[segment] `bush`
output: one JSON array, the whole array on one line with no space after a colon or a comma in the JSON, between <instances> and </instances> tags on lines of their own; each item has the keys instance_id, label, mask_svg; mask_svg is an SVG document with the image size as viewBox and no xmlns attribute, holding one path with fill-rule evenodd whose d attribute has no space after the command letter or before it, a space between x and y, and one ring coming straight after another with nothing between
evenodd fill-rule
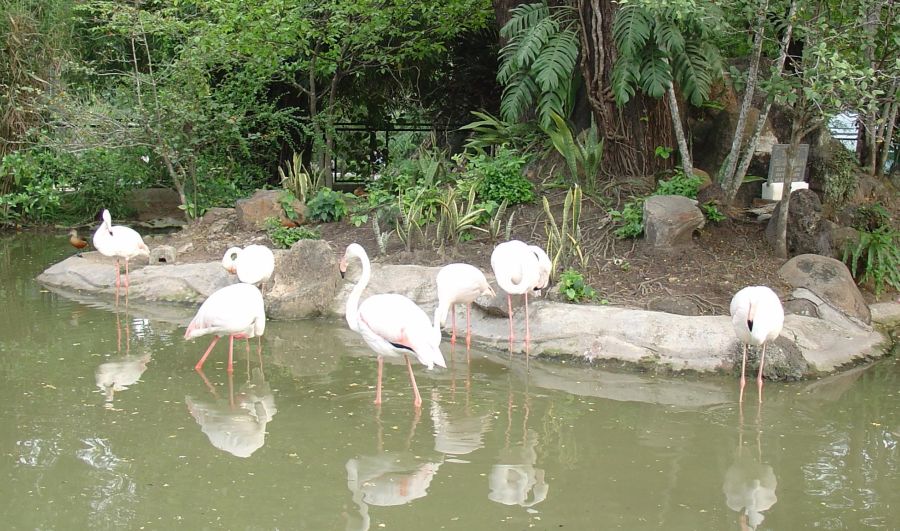
<instances>
[{"instance_id":1,"label":"bush","mask_svg":"<svg viewBox=\"0 0 900 531\"><path fill-rule=\"evenodd\" d=\"M872 280L877 298L887 285L900 292L900 236L900 232L887 225L883 225L872 231L860 231L860 236L858 241L854 243L848 243L844 250L842 260L851 268L851 273L860 285Z\"/></svg>"},{"instance_id":2,"label":"bush","mask_svg":"<svg viewBox=\"0 0 900 531\"><path fill-rule=\"evenodd\" d=\"M268 236L275 246L282 249L289 249L293 244L302 239L314 239L316 240L321 238L320 234L314 229L303 227L284 227L277 218L267 218L265 224Z\"/></svg>"},{"instance_id":3,"label":"bush","mask_svg":"<svg viewBox=\"0 0 900 531\"><path fill-rule=\"evenodd\" d=\"M309 219L325 222L339 221L347 215L348 211L345 198L346 194L335 191L329 188L321 188L307 204Z\"/></svg>"},{"instance_id":4,"label":"bush","mask_svg":"<svg viewBox=\"0 0 900 531\"><path fill-rule=\"evenodd\" d=\"M674 174L670 179L659 181L653 195L681 195L692 199L696 199L702 179L701 177L695 175L688 178L682 171L678 170Z\"/></svg>"},{"instance_id":5,"label":"bush","mask_svg":"<svg viewBox=\"0 0 900 531\"><path fill-rule=\"evenodd\" d=\"M593 288L586 284L583 275L574 269L568 269L561 274L559 281L559 290L566 298L569 302L580 302L593 300L597 297L597 293Z\"/></svg>"},{"instance_id":6,"label":"bush","mask_svg":"<svg viewBox=\"0 0 900 531\"><path fill-rule=\"evenodd\" d=\"M527 160L526 156L519 155L513 150L504 145L497 149L496 155L492 157L484 153L477 154L469 160L467 166L466 176L477 181L476 188L479 198L483 201L494 201L499 204L505 200L510 205L531 202L534 198L533 184L522 175L521 170Z\"/></svg>"},{"instance_id":7,"label":"bush","mask_svg":"<svg viewBox=\"0 0 900 531\"><path fill-rule=\"evenodd\" d=\"M643 231L643 198L637 198L633 200L625 203L621 211L610 210L609 213L614 221L618 222L621 226L614 231L614 235L620 239L635 238L641 235Z\"/></svg>"}]
</instances>

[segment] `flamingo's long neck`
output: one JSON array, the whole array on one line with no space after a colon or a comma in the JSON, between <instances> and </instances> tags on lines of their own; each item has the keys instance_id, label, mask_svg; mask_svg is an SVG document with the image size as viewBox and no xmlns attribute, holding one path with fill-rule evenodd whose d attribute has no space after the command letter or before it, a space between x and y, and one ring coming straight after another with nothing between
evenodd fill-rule
<instances>
[{"instance_id":1,"label":"flamingo's long neck","mask_svg":"<svg viewBox=\"0 0 900 531\"><path fill-rule=\"evenodd\" d=\"M348 297L346 304L345 316L351 330L358 331L358 318L359 300L370 279L371 273L371 265L366 255L355 255L360 259L362 266L362 272L360 278Z\"/></svg>"}]
</instances>

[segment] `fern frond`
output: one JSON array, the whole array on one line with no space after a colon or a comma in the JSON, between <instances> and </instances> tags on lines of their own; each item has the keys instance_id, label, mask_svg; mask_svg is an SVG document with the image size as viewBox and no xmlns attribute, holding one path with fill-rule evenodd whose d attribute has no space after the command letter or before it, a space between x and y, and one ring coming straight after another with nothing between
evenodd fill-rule
<instances>
[{"instance_id":1,"label":"fern frond","mask_svg":"<svg viewBox=\"0 0 900 531\"><path fill-rule=\"evenodd\" d=\"M521 68L527 68L532 65L552 36L559 32L559 26L556 20L551 17L541 20L535 25L526 29L517 37L518 42L518 49L513 59L513 63Z\"/></svg>"},{"instance_id":2,"label":"fern frond","mask_svg":"<svg viewBox=\"0 0 900 531\"><path fill-rule=\"evenodd\" d=\"M654 22L653 33L654 39L657 47L672 56L682 53L685 47L685 39L680 28L672 19L657 16Z\"/></svg>"},{"instance_id":3,"label":"fern frond","mask_svg":"<svg viewBox=\"0 0 900 531\"><path fill-rule=\"evenodd\" d=\"M665 57L660 53L653 53L645 57L641 66L641 78L640 82L642 90L650 96L655 98L659 98L663 96L668 88L672 83L672 75L671 68Z\"/></svg>"},{"instance_id":4,"label":"fern frond","mask_svg":"<svg viewBox=\"0 0 900 531\"><path fill-rule=\"evenodd\" d=\"M613 23L613 38L621 56L636 56L651 38L652 19L645 8L632 4L628 4L620 8Z\"/></svg>"},{"instance_id":5,"label":"fern frond","mask_svg":"<svg viewBox=\"0 0 900 531\"><path fill-rule=\"evenodd\" d=\"M538 92L538 88L533 79L526 73L520 72L508 82L503 91L500 109L502 119L506 121L517 121L519 118L529 107L533 103Z\"/></svg>"},{"instance_id":6,"label":"fern frond","mask_svg":"<svg viewBox=\"0 0 900 531\"><path fill-rule=\"evenodd\" d=\"M617 104L621 106L625 105L635 94L637 85L639 85L641 76L639 63L632 56L619 56L614 64L611 76L611 83L613 94Z\"/></svg>"},{"instance_id":7,"label":"fern frond","mask_svg":"<svg viewBox=\"0 0 900 531\"><path fill-rule=\"evenodd\" d=\"M512 15L509 21L500 29L500 35L507 39L519 34L526 28L534 26L537 22L550 16L548 4L541 2L530 4L522 4L517 6L510 11Z\"/></svg>"},{"instance_id":8,"label":"fern frond","mask_svg":"<svg viewBox=\"0 0 900 531\"><path fill-rule=\"evenodd\" d=\"M537 82L541 89L547 91L554 90L561 85L571 81L577 62L579 47L578 35L573 31L568 29L559 32L552 36L535 61L532 67Z\"/></svg>"},{"instance_id":9,"label":"fern frond","mask_svg":"<svg viewBox=\"0 0 900 531\"><path fill-rule=\"evenodd\" d=\"M699 46L688 44L685 49L685 53L676 56L674 62L675 76L684 95L692 105L699 106L708 98L713 82L714 71L710 64L706 50Z\"/></svg>"}]
</instances>

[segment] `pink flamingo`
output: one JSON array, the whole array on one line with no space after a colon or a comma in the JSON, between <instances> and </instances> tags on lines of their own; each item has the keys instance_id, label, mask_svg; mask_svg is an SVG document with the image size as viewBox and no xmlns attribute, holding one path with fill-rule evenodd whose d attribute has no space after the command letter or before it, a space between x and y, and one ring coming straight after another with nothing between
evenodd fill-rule
<instances>
[{"instance_id":1,"label":"pink flamingo","mask_svg":"<svg viewBox=\"0 0 900 531\"><path fill-rule=\"evenodd\" d=\"M261 291L265 291L266 284L274 272L275 262L274 254L268 247L260 245L250 245L244 248L234 247L228 249L222 259L222 266L231 273L237 275L240 282L257 285L261 283Z\"/></svg>"},{"instance_id":2,"label":"pink flamingo","mask_svg":"<svg viewBox=\"0 0 900 531\"><path fill-rule=\"evenodd\" d=\"M149 249L138 232L128 227L117 225L112 225L111 216L108 210L104 209L102 213L102 222L100 226L95 232L92 239L93 246L103 255L116 258L116 295L118 296L120 281L120 258L125 260L125 271L124 284L127 292L129 284L128 279L128 266L129 260L138 256L144 256L149 258Z\"/></svg>"},{"instance_id":3,"label":"pink flamingo","mask_svg":"<svg viewBox=\"0 0 900 531\"><path fill-rule=\"evenodd\" d=\"M371 277L371 266L365 250L358 244L352 243L347 248L340 262L341 276L346 272L348 260L354 257L360 259L362 266L361 277L348 298L346 305L346 319L351 330L358 332L369 346L377 354L378 366L375 404L381 404L381 386L384 356L404 356L414 393L414 404L418 409L422 402L412 369L409 354L414 354L418 360L430 370L435 365L446 368L446 364L440 349L440 330L416 304L406 297L398 294L379 294L370 296L360 303L360 297Z\"/></svg>"},{"instance_id":4,"label":"pink flamingo","mask_svg":"<svg viewBox=\"0 0 900 531\"><path fill-rule=\"evenodd\" d=\"M471 265L462 263L453 263L445 266L438 271L437 278L438 306L435 311L435 322L441 326L445 325L448 311L452 312L452 327L451 344L455 344L456 338L456 320L455 303L466 304L466 322L467 326L466 339L467 351L470 347L471 339L471 303L480 296L485 295L494 296L495 292L488 283L483 273L477 268Z\"/></svg>"},{"instance_id":5,"label":"pink flamingo","mask_svg":"<svg viewBox=\"0 0 900 531\"><path fill-rule=\"evenodd\" d=\"M530 329L528 309L528 292L545 287L549 280L549 266L550 262L543 250L536 246L530 246L519 240L513 240L502 243L495 247L491 257L491 265L498 285L507 293L509 322L509 347L511 352L514 339L511 296L515 294L523 294L525 298L525 310L526 332L525 339L526 357L530 340Z\"/></svg>"},{"instance_id":6,"label":"pink flamingo","mask_svg":"<svg viewBox=\"0 0 900 531\"><path fill-rule=\"evenodd\" d=\"M217 341L224 335L229 335L228 373L233 373L233 342L235 338L241 339L261 336L264 332L266 319L262 294L257 287L249 284L237 283L222 288L213 293L201 306L185 332L184 339L191 339L208 334L215 335L208 348L195 366L195 370L200 370Z\"/></svg>"},{"instance_id":7,"label":"pink flamingo","mask_svg":"<svg viewBox=\"0 0 900 531\"><path fill-rule=\"evenodd\" d=\"M740 384L740 394L739 401L742 401L745 384L745 371L747 356L747 344L762 346L757 381L760 403L762 399L763 373L766 343L777 338L782 329L784 320L784 311L781 303L774 291L765 286L750 286L742 289L735 294L730 304L730 312L735 332L743 346L742 370Z\"/></svg>"}]
</instances>

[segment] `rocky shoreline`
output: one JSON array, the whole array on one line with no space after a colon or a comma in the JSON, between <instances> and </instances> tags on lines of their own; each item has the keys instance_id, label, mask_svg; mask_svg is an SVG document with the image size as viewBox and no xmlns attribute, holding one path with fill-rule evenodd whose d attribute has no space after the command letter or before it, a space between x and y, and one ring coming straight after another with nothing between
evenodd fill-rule
<instances>
[{"instance_id":1,"label":"rocky shoreline","mask_svg":"<svg viewBox=\"0 0 900 531\"><path fill-rule=\"evenodd\" d=\"M727 316L690 316L610 306L569 304L538 299L530 305L532 339L529 355L597 363L622 364L640 369L666 372L731 373L739 367L741 349ZM892 353L896 346L895 337L900 321L900 303L890 302L860 307L859 299L814 284L817 268L834 265L803 254L793 269L807 272L805 279L794 281L793 299L784 302L788 313L781 336L767 349L766 377L773 380L795 380L820 376ZM268 318L278 320L343 317L345 300L359 273L352 265L344 282L339 277L337 262L340 251L324 241L302 240L288 250L276 251L276 273L265 295ZM131 266L129 300L155 303L156 308L174 304L193 309L214 291L237 281L216 262ZM107 299L115 295L114 261L92 251L80 257L71 257L46 269L37 279L40 283L69 297ZM431 314L436 304L435 277L439 268L410 265L389 265L374 263L372 280L364 295L391 292L405 294ZM472 309L472 340L478 347L506 351L508 347L505 293L477 300ZM524 326L522 308L514 307L514 324L520 332ZM518 339L513 349L521 355L525 346Z\"/></svg>"}]
</instances>

